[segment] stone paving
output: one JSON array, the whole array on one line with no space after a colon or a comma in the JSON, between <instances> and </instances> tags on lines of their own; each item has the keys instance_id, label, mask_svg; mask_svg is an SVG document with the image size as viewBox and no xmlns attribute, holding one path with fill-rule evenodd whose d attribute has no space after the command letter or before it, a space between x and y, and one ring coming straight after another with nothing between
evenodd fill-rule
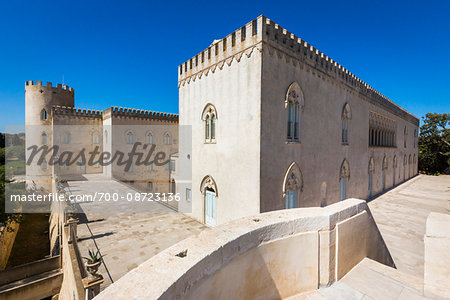
<instances>
[{"instance_id":1,"label":"stone paving","mask_svg":"<svg viewBox=\"0 0 450 300\"><path fill-rule=\"evenodd\" d=\"M116 202L87 202L79 205L84 213L80 221L78 228L79 247L82 255L87 256L88 249L98 248L104 257L104 264L99 268L99 272L103 274L105 281L101 286L102 290L131 270L161 251L180 241L205 229L204 225L185 215L174 211L170 208L155 202L145 203L145 208L142 203L130 203L123 199ZM106 179L100 175L83 175L84 180L68 181L70 194L79 195L93 195L97 192L107 192L111 194L115 193L126 197L127 193L137 193L133 189L126 185L116 181Z\"/></svg>"},{"instance_id":2,"label":"stone paving","mask_svg":"<svg viewBox=\"0 0 450 300\"><path fill-rule=\"evenodd\" d=\"M405 273L419 277L423 279L424 265L424 239L427 217L431 212L450 213L450 175L435 176L419 175L371 201L368 205L385 242L392 256L398 270Z\"/></svg>"},{"instance_id":3,"label":"stone paving","mask_svg":"<svg viewBox=\"0 0 450 300\"><path fill-rule=\"evenodd\" d=\"M450 213L450 176L432 176L420 175L371 200L368 205L385 242L395 262L397 269L391 268L366 258L356 266L339 281L328 287L290 297L289 300L326 300L330 299L355 300L381 299L386 300L418 300L431 299L423 296L424 254L424 239L427 217L431 212Z\"/></svg>"}]
</instances>

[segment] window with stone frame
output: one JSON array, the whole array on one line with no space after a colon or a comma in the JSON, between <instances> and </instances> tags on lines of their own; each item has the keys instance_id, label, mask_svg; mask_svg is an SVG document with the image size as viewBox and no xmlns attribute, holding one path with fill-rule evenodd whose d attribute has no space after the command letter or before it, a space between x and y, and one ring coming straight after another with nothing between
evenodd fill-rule
<instances>
[{"instance_id":1,"label":"window with stone frame","mask_svg":"<svg viewBox=\"0 0 450 300\"><path fill-rule=\"evenodd\" d=\"M378 146L381 147L396 147L396 121L388 117L373 111L369 111L369 146L374 147Z\"/></svg>"},{"instance_id":2,"label":"window with stone frame","mask_svg":"<svg viewBox=\"0 0 450 300\"><path fill-rule=\"evenodd\" d=\"M342 117L341 115L342 121L342 139L341 141L343 145L347 145L349 144L348 131L348 125L349 121L351 118L351 109L349 103L345 103L345 104L342 111Z\"/></svg>"},{"instance_id":3,"label":"window with stone frame","mask_svg":"<svg viewBox=\"0 0 450 300\"><path fill-rule=\"evenodd\" d=\"M202 120L204 124L204 142L207 143L215 143L216 139L216 128L218 116L217 113L215 106L210 103L208 103L205 107L202 114Z\"/></svg>"},{"instance_id":4,"label":"window with stone frame","mask_svg":"<svg viewBox=\"0 0 450 300\"><path fill-rule=\"evenodd\" d=\"M129 144L134 144L134 135L132 131L128 131L126 134L126 143Z\"/></svg>"},{"instance_id":5,"label":"window with stone frame","mask_svg":"<svg viewBox=\"0 0 450 300\"><path fill-rule=\"evenodd\" d=\"M300 143L300 126L301 114L304 104L304 96L299 84L297 82L293 82L289 87L286 94L285 99L285 106L287 118L286 127L286 139L288 143Z\"/></svg>"},{"instance_id":6,"label":"window with stone frame","mask_svg":"<svg viewBox=\"0 0 450 300\"><path fill-rule=\"evenodd\" d=\"M346 199L347 197L347 184L350 177L350 169L348 161L345 158L341 164L341 166L339 175L340 187L340 199L341 201Z\"/></svg>"},{"instance_id":7,"label":"window with stone frame","mask_svg":"<svg viewBox=\"0 0 450 300\"><path fill-rule=\"evenodd\" d=\"M285 203L285 208L287 209L299 207L300 198L300 194L302 190L303 186L303 179L301 171L298 165L294 161L286 171L284 180L283 181L283 193L282 195L284 199Z\"/></svg>"}]
</instances>

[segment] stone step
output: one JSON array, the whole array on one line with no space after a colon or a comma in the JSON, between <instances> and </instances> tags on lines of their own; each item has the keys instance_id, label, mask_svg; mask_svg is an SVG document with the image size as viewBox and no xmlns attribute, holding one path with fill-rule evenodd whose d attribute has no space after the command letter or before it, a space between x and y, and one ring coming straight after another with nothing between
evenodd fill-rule
<instances>
[{"instance_id":1,"label":"stone step","mask_svg":"<svg viewBox=\"0 0 450 300\"><path fill-rule=\"evenodd\" d=\"M322 288L315 291L300 294L287 298L290 300L322 300L326 299L341 300L364 300L368 299L397 300L409 300L430 299L423 296L423 279L401 272L396 269L389 267L370 259L365 258L342 278L341 280L326 288Z\"/></svg>"},{"instance_id":2,"label":"stone step","mask_svg":"<svg viewBox=\"0 0 450 300\"><path fill-rule=\"evenodd\" d=\"M24 279L15 281L4 285L0 287L0 296L3 294L10 292L15 289L22 288L40 282L47 280L53 280L58 277L62 277L63 272L62 269L55 269L57 270L53 270L35 275Z\"/></svg>"}]
</instances>

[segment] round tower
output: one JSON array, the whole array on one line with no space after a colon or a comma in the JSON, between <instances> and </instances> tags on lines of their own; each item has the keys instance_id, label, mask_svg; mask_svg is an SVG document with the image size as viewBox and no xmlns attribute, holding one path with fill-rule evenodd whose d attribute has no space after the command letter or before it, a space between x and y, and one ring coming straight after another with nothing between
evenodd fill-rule
<instances>
[{"instance_id":1,"label":"round tower","mask_svg":"<svg viewBox=\"0 0 450 300\"><path fill-rule=\"evenodd\" d=\"M27 81L25 84L25 103L26 159L28 160L33 150L28 150L29 147L37 146L38 149L44 146L51 148L53 144L53 140L52 123L53 125L52 110L52 106L59 106L74 107L74 89L58 83L56 87L53 87L51 82L47 82L46 86L42 85L42 81ZM41 155L41 152L32 159L31 164L26 166L27 184L34 182L37 188L43 188L50 191L53 172L52 166L49 162L51 156L46 154L44 162L38 163L38 159Z\"/></svg>"},{"instance_id":2,"label":"round tower","mask_svg":"<svg viewBox=\"0 0 450 300\"><path fill-rule=\"evenodd\" d=\"M53 87L51 82L47 82L45 87L40 80L35 83L32 81L27 81L25 84L25 125L52 125L51 108L56 105L70 107L74 107L74 89L70 87L61 84L57 84L57 87Z\"/></svg>"}]
</instances>

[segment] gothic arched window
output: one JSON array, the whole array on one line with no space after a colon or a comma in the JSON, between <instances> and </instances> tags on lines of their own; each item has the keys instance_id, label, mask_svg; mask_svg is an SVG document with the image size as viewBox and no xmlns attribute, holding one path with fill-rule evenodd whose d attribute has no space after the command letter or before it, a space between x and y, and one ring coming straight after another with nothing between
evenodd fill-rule
<instances>
[{"instance_id":1,"label":"gothic arched window","mask_svg":"<svg viewBox=\"0 0 450 300\"><path fill-rule=\"evenodd\" d=\"M65 133L62 137L62 144L69 144L70 142L70 133L66 132L68 133Z\"/></svg>"},{"instance_id":2,"label":"gothic arched window","mask_svg":"<svg viewBox=\"0 0 450 300\"><path fill-rule=\"evenodd\" d=\"M347 197L347 192L346 194L347 186L347 182L350 176L350 169L348 161L345 158L341 165L339 177L340 177L340 199L341 201L346 199Z\"/></svg>"},{"instance_id":3,"label":"gothic arched window","mask_svg":"<svg viewBox=\"0 0 450 300\"><path fill-rule=\"evenodd\" d=\"M205 143L214 143L216 138L216 125L218 117L217 114L216 108L212 104L208 103L205 107L202 114L202 119L204 123L205 135L204 137Z\"/></svg>"},{"instance_id":4,"label":"gothic arched window","mask_svg":"<svg viewBox=\"0 0 450 300\"><path fill-rule=\"evenodd\" d=\"M373 157L372 156L369 160L368 173L368 196L369 198L372 196L373 190L373 174L375 170Z\"/></svg>"},{"instance_id":5,"label":"gothic arched window","mask_svg":"<svg viewBox=\"0 0 450 300\"><path fill-rule=\"evenodd\" d=\"M285 108L287 111L287 142L300 142L300 123L301 111L304 105L304 98L302 90L297 82L293 82L289 87L286 94L285 103Z\"/></svg>"},{"instance_id":6,"label":"gothic arched window","mask_svg":"<svg viewBox=\"0 0 450 300\"><path fill-rule=\"evenodd\" d=\"M47 135L44 131L41 135L41 143L44 145L48 144L47 143Z\"/></svg>"},{"instance_id":7,"label":"gothic arched window","mask_svg":"<svg viewBox=\"0 0 450 300\"><path fill-rule=\"evenodd\" d=\"M171 137L169 133L166 133L164 136L164 144L166 145L170 145L171 143Z\"/></svg>"},{"instance_id":8,"label":"gothic arched window","mask_svg":"<svg viewBox=\"0 0 450 300\"><path fill-rule=\"evenodd\" d=\"M132 131L128 131L126 134L126 143L129 144L134 144L134 135Z\"/></svg>"},{"instance_id":9,"label":"gothic arched window","mask_svg":"<svg viewBox=\"0 0 450 300\"><path fill-rule=\"evenodd\" d=\"M407 139L408 131L406 125L404 128L404 148L406 148L407 143Z\"/></svg>"},{"instance_id":10,"label":"gothic arched window","mask_svg":"<svg viewBox=\"0 0 450 300\"><path fill-rule=\"evenodd\" d=\"M349 104L347 103L346 103L343 108L342 113L342 144L344 145L348 145L348 122L350 118L351 120L351 109Z\"/></svg>"},{"instance_id":11,"label":"gothic arched window","mask_svg":"<svg viewBox=\"0 0 450 300\"><path fill-rule=\"evenodd\" d=\"M396 183L396 170L398 165L397 160L397 156L395 155L393 159L393 185L397 184Z\"/></svg>"},{"instance_id":12,"label":"gothic arched window","mask_svg":"<svg viewBox=\"0 0 450 300\"><path fill-rule=\"evenodd\" d=\"M204 223L209 226L215 226L217 222L216 215L217 215L216 210L216 200L218 196L218 191L216 183L213 178L209 174L203 178L200 186L200 190L203 196L204 200Z\"/></svg>"},{"instance_id":13,"label":"gothic arched window","mask_svg":"<svg viewBox=\"0 0 450 300\"><path fill-rule=\"evenodd\" d=\"M153 137L152 133L148 132L146 135L146 143L150 145L153 144Z\"/></svg>"},{"instance_id":14,"label":"gothic arched window","mask_svg":"<svg viewBox=\"0 0 450 300\"><path fill-rule=\"evenodd\" d=\"M382 170L382 189L385 190L386 186L386 171L388 167L388 162L386 157L385 155L383 159Z\"/></svg>"},{"instance_id":15,"label":"gothic arched window","mask_svg":"<svg viewBox=\"0 0 450 300\"><path fill-rule=\"evenodd\" d=\"M43 120L43 121L47 120L48 116L47 117L47 112L44 108L41 112L41 120Z\"/></svg>"},{"instance_id":16,"label":"gothic arched window","mask_svg":"<svg viewBox=\"0 0 450 300\"><path fill-rule=\"evenodd\" d=\"M286 173L283 184L283 197L285 200L285 208L288 209L292 208L299 207L300 193L303 187L303 181L302 174L298 165L294 161L289 167Z\"/></svg>"}]
</instances>

